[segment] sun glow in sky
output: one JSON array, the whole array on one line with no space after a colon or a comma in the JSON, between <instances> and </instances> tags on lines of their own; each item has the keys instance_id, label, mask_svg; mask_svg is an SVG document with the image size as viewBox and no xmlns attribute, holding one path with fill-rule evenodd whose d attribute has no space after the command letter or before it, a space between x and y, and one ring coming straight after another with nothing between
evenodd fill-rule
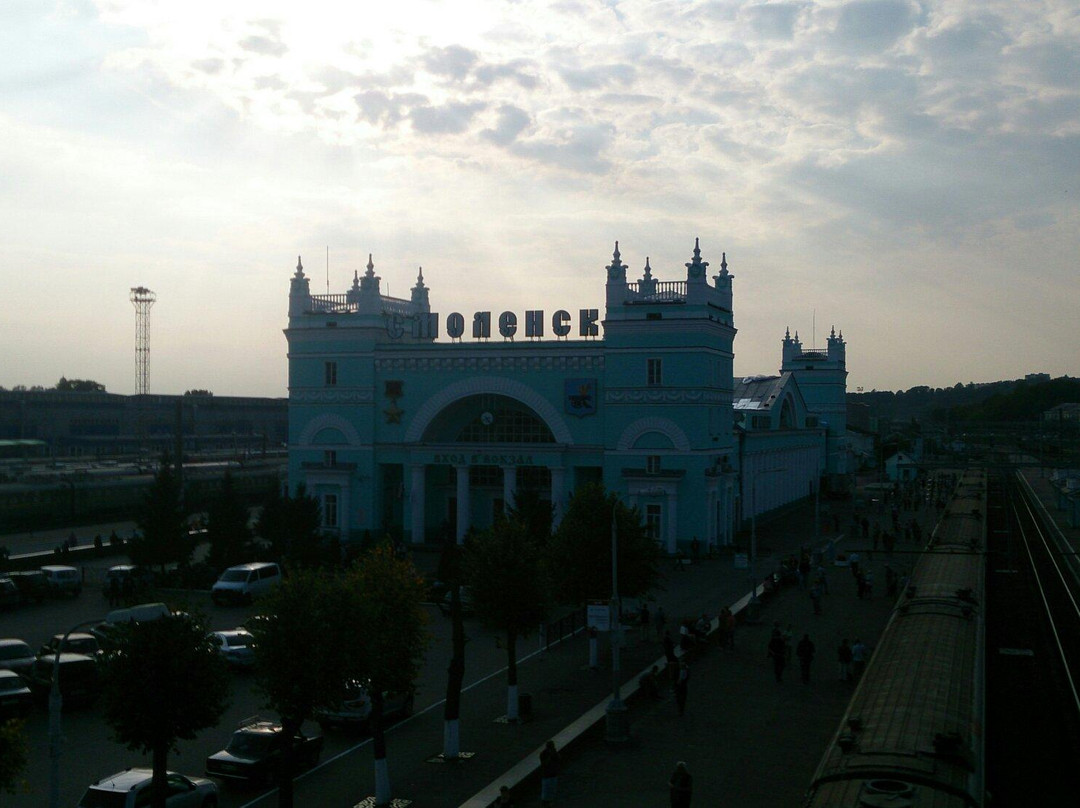
<instances>
[{"instance_id":1,"label":"sun glow in sky","mask_svg":"<svg viewBox=\"0 0 1080 808\"><path fill-rule=\"evenodd\" d=\"M151 391L209 388L219 395L285 395L287 283L300 253L318 291L343 292L370 252L390 294L405 297L422 264L435 312L602 307L605 265L617 238L631 278L639 277L647 255L660 280L683 280L695 236L715 271L724 250L735 278L736 374L776 372L785 326L820 346L832 324L848 339L849 387L891 389L1080 371L1076 268L1080 247L1080 13L1072 0L1009 2L642 0L322 2L13 1L0 5L0 231L3 238L0 385L53 385L60 376L97 379L115 393L134 390L134 316L127 289L146 285L159 295L151 316Z\"/></svg>"}]
</instances>

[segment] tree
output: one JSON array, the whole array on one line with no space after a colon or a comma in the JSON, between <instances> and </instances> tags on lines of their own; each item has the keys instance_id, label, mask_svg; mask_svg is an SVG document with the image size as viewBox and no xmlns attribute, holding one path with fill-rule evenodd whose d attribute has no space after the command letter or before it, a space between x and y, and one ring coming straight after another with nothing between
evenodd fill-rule
<instances>
[{"instance_id":1,"label":"tree","mask_svg":"<svg viewBox=\"0 0 1080 808\"><path fill-rule=\"evenodd\" d=\"M258 650L254 672L256 683L266 698L268 706L279 715L282 727L282 766L278 774L279 807L292 808L295 756L292 740L305 721L310 719L316 707L333 703L342 696L348 672L348 642L362 635L357 629L357 616L350 611L353 604L343 577L306 569L296 569L261 600L261 617L252 624L252 630Z\"/></svg>"},{"instance_id":2,"label":"tree","mask_svg":"<svg viewBox=\"0 0 1080 808\"><path fill-rule=\"evenodd\" d=\"M194 548L189 533L181 501L181 491L179 482L173 471L168 455L164 454L154 483L146 495L138 521L141 536L132 541L129 554L134 563L160 567L163 572L166 564L174 562L184 564L189 562Z\"/></svg>"},{"instance_id":3,"label":"tree","mask_svg":"<svg viewBox=\"0 0 1080 808\"><path fill-rule=\"evenodd\" d=\"M22 782L22 775L27 762L27 746L24 728L24 722L20 719L9 719L0 723L0 793L5 792L14 794Z\"/></svg>"},{"instance_id":4,"label":"tree","mask_svg":"<svg viewBox=\"0 0 1080 808\"><path fill-rule=\"evenodd\" d=\"M211 391L204 389L191 389L193 390L188 390L183 393L183 396L198 396L211 397L214 395Z\"/></svg>"},{"instance_id":5,"label":"tree","mask_svg":"<svg viewBox=\"0 0 1080 808\"><path fill-rule=\"evenodd\" d=\"M248 509L238 496L230 472L226 471L223 480L221 490L208 509L207 518L207 536L210 544L209 563L214 569L221 569L245 562L250 558L251 531L248 525L249 517Z\"/></svg>"},{"instance_id":6,"label":"tree","mask_svg":"<svg viewBox=\"0 0 1080 808\"><path fill-rule=\"evenodd\" d=\"M501 517L490 530L476 535L465 543L464 571L477 613L486 624L505 633L508 658L508 695L507 718L512 722L519 718L518 700L516 643L518 636L527 637L547 615L551 592L543 560L542 548L530 537L528 528L521 520Z\"/></svg>"},{"instance_id":7,"label":"tree","mask_svg":"<svg viewBox=\"0 0 1080 808\"><path fill-rule=\"evenodd\" d=\"M119 650L104 662L104 718L113 730L115 739L133 750L151 754L153 771L152 808L165 808L167 760L168 753L176 750L176 740L190 740L202 729L216 725L228 704L230 678L224 662L209 638L205 619L188 614L179 613L153 620L125 624L118 632Z\"/></svg>"},{"instance_id":8,"label":"tree","mask_svg":"<svg viewBox=\"0 0 1080 808\"><path fill-rule=\"evenodd\" d=\"M359 619L359 625L349 632L348 655L349 678L367 680L372 704L371 725L375 773L375 805L390 805L391 795L383 721L383 694L387 692L403 693L412 689L421 664L428 637L425 627L426 618L420 606L424 596L424 584L411 562L397 558L389 544L383 544L359 559L348 572L345 581L353 612Z\"/></svg>"},{"instance_id":9,"label":"tree","mask_svg":"<svg viewBox=\"0 0 1080 808\"><path fill-rule=\"evenodd\" d=\"M61 377L55 388L57 391L70 392L106 392L105 385L92 380L68 379Z\"/></svg>"},{"instance_id":10,"label":"tree","mask_svg":"<svg viewBox=\"0 0 1080 808\"><path fill-rule=\"evenodd\" d=\"M460 755L460 702L465 670L465 635L461 600L462 564L462 550L453 535L447 532L443 537L443 550L440 556L438 571L439 580L447 584L450 597L450 607L452 654L447 673L447 686L444 707L444 735L443 756L445 760L457 760Z\"/></svg>"},{"instance_id":11,"label":"tree","mask_svg":"<svg viewBox=\"0 0 1080 808\"><path fill-rule=\"evenodd\" d=\"M321 533L321 510L318 500L306 494L305 488L301 485L293 497L287 493L283 496L275 487L266 501L256 525L256 533L271 544L273 554L281 562L292 567L310 568L320 566L328 560L329 552L328 543Z\"/></svg>"},{"instance_id":12,"label":"tree","mask_svg":"<svg viewBox=\"0 0 1080 808\"><path fill-rule=\"evenodd\" d=\"M558 572L555 581L558 594L565 603L584 604L591 599L609 600L612 595L612 515L617 519L618 571L619 597L643 597L659 584L659 549L655 540L649 535L638 510L622 503L614 492L606 491L600 483L590 483L576 490L571 498L565 515L552 539L548 556L549 562Z\"/></svg>"}]
</instances>

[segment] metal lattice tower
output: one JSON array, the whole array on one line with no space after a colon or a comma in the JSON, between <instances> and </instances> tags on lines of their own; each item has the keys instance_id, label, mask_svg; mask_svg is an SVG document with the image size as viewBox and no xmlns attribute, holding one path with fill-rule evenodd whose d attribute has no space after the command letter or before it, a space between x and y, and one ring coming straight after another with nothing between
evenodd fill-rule
<instances>
[{"instance_id":1,"label":"metal lattice tower","mask_svg":"<svg viewBox=\"0 0 1080 808\"><path fill-rule=\"evenodd\" d=\"M135 307L136 313L135 354L136 366L135 377L136 395L149 394L149 361L150 341L149 337L150 309L156 301L156 295L150 289L143 287L130 288L130 299Z\"/></svg>"}]
</instances>

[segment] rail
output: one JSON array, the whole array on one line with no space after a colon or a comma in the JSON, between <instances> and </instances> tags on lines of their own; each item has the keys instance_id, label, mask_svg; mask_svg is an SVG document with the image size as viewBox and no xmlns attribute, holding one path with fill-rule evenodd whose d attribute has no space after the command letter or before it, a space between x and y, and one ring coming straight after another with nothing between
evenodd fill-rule
<instances>
[{"instance_id":1,"label":"rail","mask_svg":"<svg viewBox=\"0 0 1080 808\"><path fill-rule=\"evenodd\" d=\"M627 289L634 297L630 302L638 303L661 302L685 302L687 294L687 283L683 281L643 281L627 283Z\"/></svg>"}]
</instances>

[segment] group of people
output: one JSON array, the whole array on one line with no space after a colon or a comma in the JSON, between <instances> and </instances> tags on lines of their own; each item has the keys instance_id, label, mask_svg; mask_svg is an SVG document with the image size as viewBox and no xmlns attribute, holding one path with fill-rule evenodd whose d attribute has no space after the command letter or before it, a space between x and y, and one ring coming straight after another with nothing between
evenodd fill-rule
<instances>
[{"instance_id":1,"label":"group of people","mask_svg":"<svg viewBox=\"0 0 1080 808\"><path fill-rule=\"evenodd\" d=\"M793 631L790 622L783 631L775 621L767 648L767 657L772 663L776 683L782 683L784 671L791 659L793 651L792 647ZM807 632L803 636L794 648L794 656L798 658L800 669L801 681L805 684L809 684L811 665L815 657L816 647Z\"/></svg>"}]
</instances>

